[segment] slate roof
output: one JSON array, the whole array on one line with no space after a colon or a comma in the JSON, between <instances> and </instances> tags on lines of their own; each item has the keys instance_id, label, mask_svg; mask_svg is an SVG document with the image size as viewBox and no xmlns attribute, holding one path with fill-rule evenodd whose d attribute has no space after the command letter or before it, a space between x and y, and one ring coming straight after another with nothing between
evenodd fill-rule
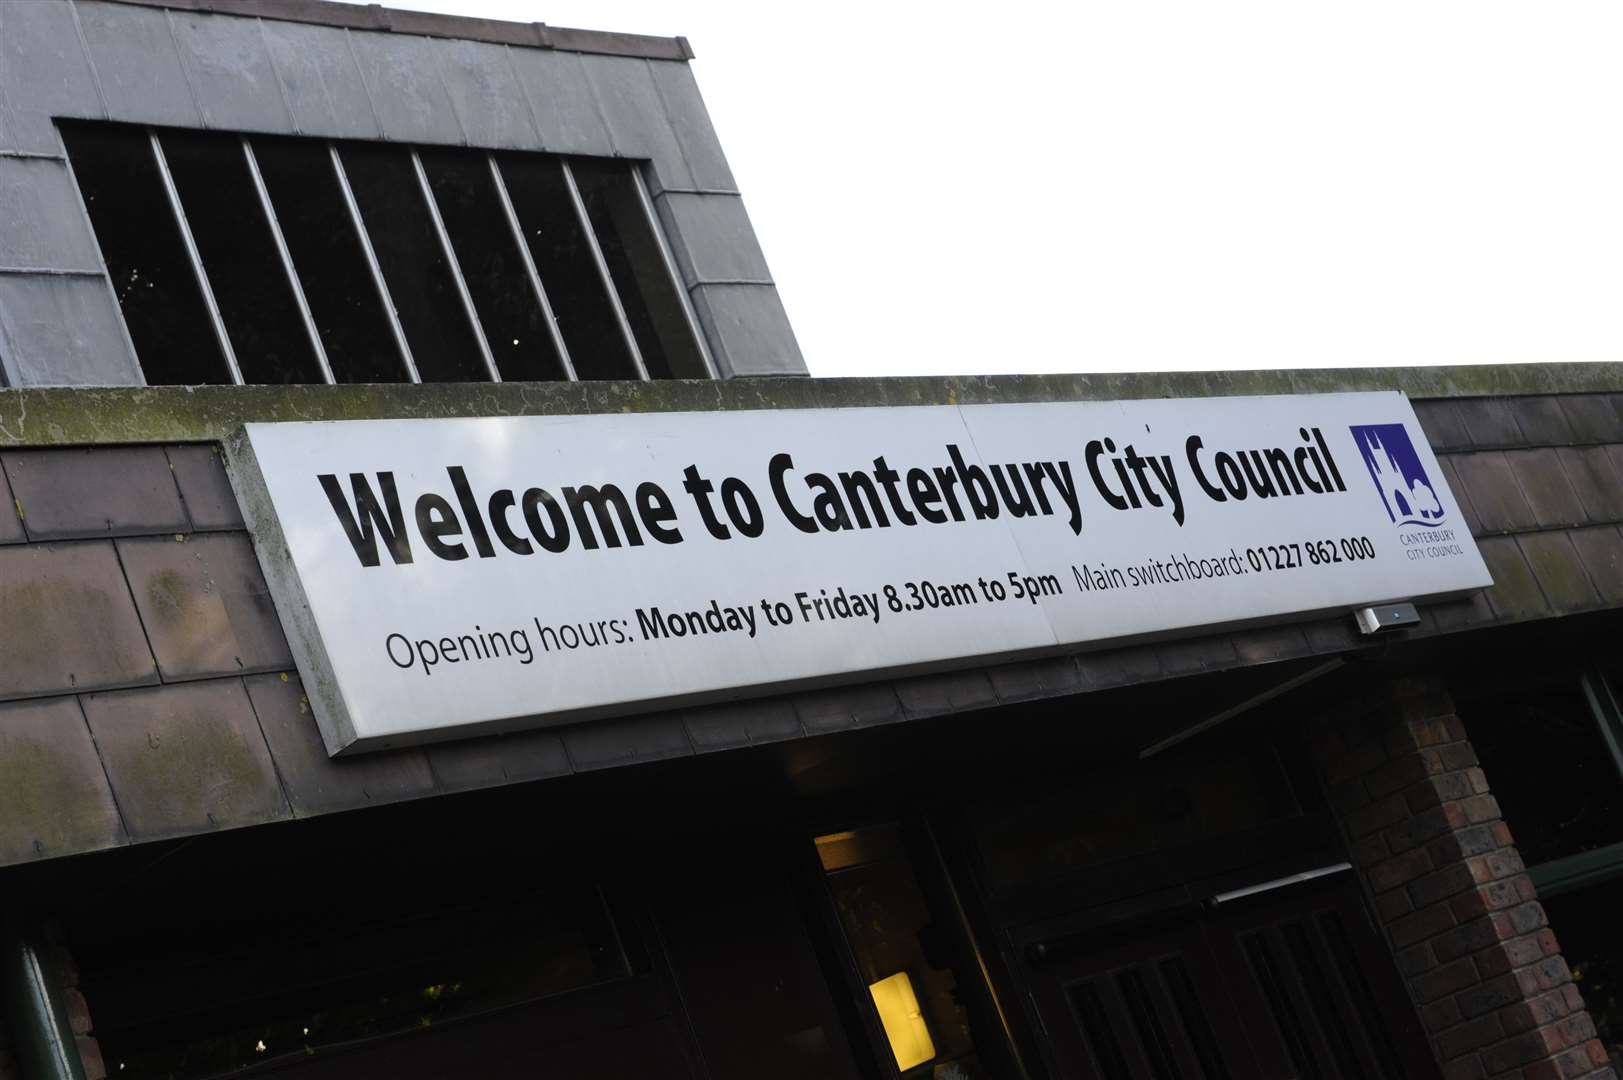
<instances>
[{"instance_id":1,"label":"slate roof","mask_svg":"<svg viewBox=\"0 0 1623 1080\"><path fill-rule=\"evenodd\" d=\"M0 866L133 843L866 727L1366 648L1345 617L589 723L530 733L330 760L325 755L213 440L245 418L419 414L430 401L444 414L492 408L488 387L316 388L0 391L0 846ZM1469 377L1448 372L1340 373L1347 388L1414 383L1416 410L1496 580L1493 588L1465 600L1427 607L1412 640L1623 607L1623 389L1623 371L1568 368L1571 393L1480 394L1470 387L1551 387L1561 373L1523 368L1482 369ZM1321 373L1223 373L1207 376L1108 377L1104 394L1078 391L1078 377L660 384L620 387L502 387L515 411L618 411L632 402L651 409L1122 396L1277 389L1334 378Z\"/></svg>"}]
</instances>

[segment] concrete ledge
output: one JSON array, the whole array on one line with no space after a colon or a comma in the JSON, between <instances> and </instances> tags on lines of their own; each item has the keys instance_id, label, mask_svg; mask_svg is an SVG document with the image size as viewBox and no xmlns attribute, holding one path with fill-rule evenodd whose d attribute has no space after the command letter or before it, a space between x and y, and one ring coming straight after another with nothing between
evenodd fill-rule
<instances>
[{"instance_id":1,"label":"concrete ledge","mask_svg":"<svg viewBox=\"0 0 1623 1080\"><path fill-rule=\"evenodd\" d=\"M538 22L528 23L389 8L374 4L333 3L328 0L105 0L110 3L241 16L355 29L490 42L499 44L665 60L686 61L694 56L687 39L547 26Z\"/></svg>"},{"instance_id":2,"label":"concrete ledge","mask_svg":"<svg viewBox=\"0 0 1623 1080\"><path fill-rule=\"evenodd\" d=\"M822 379L797 377L639 382L457 383L344 385L160 387L57 387L0 389L0 447L224 440L247 421L277 421L858 407L1100 400L1400 390L1417 399L1467 399L1623 391L1623 363L1454 366L1450 367L1267 370L1201 372Z\"/></svg>"}]
</instances>

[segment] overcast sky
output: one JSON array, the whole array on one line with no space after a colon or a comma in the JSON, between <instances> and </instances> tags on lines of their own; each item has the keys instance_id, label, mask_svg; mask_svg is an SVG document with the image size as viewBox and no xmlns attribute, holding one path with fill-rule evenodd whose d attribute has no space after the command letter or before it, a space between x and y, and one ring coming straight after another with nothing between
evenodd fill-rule
<instances>
[{"instance_id":1,"label":"overcast sky","mask_svg":"<svg viewBox=\"0 0 1623 1080\"><path fill-rule=\"evenodd\" d=\"M1623 360L1623 6L1611 0L1534 2L1024 3L735 3L706 0L393 0L393 6L690 38L697 76L813 375L848 375Z\"/></svg>"}]
</instances>

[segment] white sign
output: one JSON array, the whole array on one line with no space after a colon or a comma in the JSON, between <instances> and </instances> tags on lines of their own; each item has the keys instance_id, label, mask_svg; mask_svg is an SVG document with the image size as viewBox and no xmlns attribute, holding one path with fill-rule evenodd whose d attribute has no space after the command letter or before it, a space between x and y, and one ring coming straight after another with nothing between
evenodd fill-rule
<instances>
[{"instance_id":1,"label":"white sign","mask_svg":"<svg viewBox=\"0 0 1623 1080\"><path fill-rule=\"evenodd\" d=\"M335 753L553 723L643 708L1185 633L1394 601L1432 599L1490 585L1492 581L1406 399L1396 392L1358 394L1005 405L253 424L233 455L233 474L329 749Z\"/></svg>"}]
</instances>

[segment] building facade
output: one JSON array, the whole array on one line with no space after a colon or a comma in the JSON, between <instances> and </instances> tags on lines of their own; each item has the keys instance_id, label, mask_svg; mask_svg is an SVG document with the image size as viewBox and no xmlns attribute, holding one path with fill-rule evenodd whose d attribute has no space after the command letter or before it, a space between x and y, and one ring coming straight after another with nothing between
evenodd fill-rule
<instances>
[{"instance_id":1,"label":"building facade","mask_svg":"<svg viewBox=\"0 0 1623 1080\"><path fill-rule=\"evenodd\" d=\"M810 380L687 67L686 43L289 0L24 0L0 6L0 807L0 1077L967 1077L1606 1077L1623 1030L1623 943L1612 924L1623 890L1623 731L1617 650L1623 578L1623 369L1611 365L959 379ZM316 717L333 688L312 669L238 454L245 423L541 417L567 431L613 414L830 418L836 410L1230 398L1401 390L1493 582L1419 609L1406 630L1362 635L1350 610L1310 611L1268 622L662 703L543 727L333 756ZM1383 499L1414 491L1373 469Z\"/></svg>"}]
</instances>

